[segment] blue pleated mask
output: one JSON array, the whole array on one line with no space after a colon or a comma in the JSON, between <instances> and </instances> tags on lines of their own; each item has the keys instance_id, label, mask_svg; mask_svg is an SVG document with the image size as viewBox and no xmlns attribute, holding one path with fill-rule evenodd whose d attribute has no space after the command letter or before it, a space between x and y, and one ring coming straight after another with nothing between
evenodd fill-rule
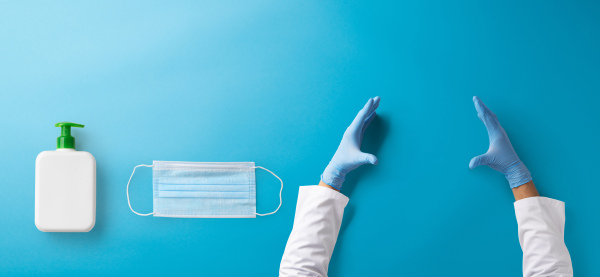
<instances>
[{"instance_id":1,"label":"blue pleated mask","mask_svg":"<svg viewBox=\"0 0 600 277\"><path fill-rule=\"evenodd\" d=\"M127 185L127 196L129 207L134 213L144 216L151 215L161 217L204 218L253 218L257 215L261 216L273 214L278 211L282 203L281 194L283 187L283 183L279 177L272 172L251 162L228 162L222 163L196 162L153 161L153 165L139 165L135 167ZM146 214L138 213L132 209L129 199L129 185L137 167L153 167L153 212ZM255 172L256 168L264 169L272 174L281 181L280 198L279 207L273 212L265 214L256 214L256 191Z\"/></svg>"}]
</instances>

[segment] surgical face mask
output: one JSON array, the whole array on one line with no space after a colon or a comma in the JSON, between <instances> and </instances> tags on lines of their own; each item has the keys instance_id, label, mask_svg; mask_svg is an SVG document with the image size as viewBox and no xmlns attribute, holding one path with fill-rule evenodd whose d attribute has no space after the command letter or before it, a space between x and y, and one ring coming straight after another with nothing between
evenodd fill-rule
<instances>
[{"instance_id":1,"label":"surgical face mask","mask_svg":"<svg viewBox=\"0 0 600 277\"><path fill-rule=\"evenodd\" d=\"M130 209L137 214L143 216L199 218L253 218L257 215L261 216L273 214L281 207L282 201L281 194L283 187L283 181L272 172L251 162L210 163L206 162L188 162L154 161L152 165L139 165L135 167L127 185L127 198ZM132 209L129 198L129 185L137 167L153 167L153 212L146 214L138 213ZM274 175L282 183L279 195L280 203L275 211L265 214L256 214L256 191L255 168L263 169Z\"/></svg>"}]
</instances>

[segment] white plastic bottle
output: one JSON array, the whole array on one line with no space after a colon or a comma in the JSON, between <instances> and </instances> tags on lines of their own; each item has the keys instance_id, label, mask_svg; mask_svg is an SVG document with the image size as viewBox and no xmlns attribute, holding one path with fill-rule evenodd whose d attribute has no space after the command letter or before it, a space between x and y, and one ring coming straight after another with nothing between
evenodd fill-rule
<instances>
[{"instance_id":1,"label":"white plastic bottle","mask_svg":"<svg viewBox=\"0 0 600 277\"><path fill-rule=\"evenodd\" d=\"M62 121L54 126L61 127L61 135L57 141L57 151L43 151L37 156L36 163L35 190L35 225L41 232L88 232L94 227L96 210L96 163L94 157L88 152L75 150L75 138L71 136L71 127L84 127L84 125Z\"/></svg>"}]
</instances>

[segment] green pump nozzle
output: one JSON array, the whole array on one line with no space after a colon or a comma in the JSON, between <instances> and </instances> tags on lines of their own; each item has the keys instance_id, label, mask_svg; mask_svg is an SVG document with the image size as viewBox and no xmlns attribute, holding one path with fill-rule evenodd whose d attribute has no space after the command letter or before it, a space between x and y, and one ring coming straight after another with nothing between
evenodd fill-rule
<instances>
[{"instance_id":1,"label":"green pump nozzle","mask_svg":"<svg viewBox=\"0 0 600 277\"><path fill-rule=\"evenodd\" d=\"M75 127L84 128L84 125L79 124L70 122L60 122L55 124L55 127L61 127L61 134L57 139L57 149L61 149L66 148L75 149L75 138L71 136L71 127Z\"/></svg>"}]
</instances>

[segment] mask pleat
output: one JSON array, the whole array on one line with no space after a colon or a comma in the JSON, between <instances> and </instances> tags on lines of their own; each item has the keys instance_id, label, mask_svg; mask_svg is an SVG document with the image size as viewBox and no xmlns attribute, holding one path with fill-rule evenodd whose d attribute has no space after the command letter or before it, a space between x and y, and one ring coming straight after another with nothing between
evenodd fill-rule
<instances>
[{"instance_id":1,"label":"mask pleat","mask_svg":"<svg viewBox=\"0 0 600 277\"><path fill-rule=\"evenodd\" d=\"M153 170L154 206L155 216L202 217L254 217L256 206L254 163L210 163L164 162L155 161Z\"/></svg>"}]
</instances>

